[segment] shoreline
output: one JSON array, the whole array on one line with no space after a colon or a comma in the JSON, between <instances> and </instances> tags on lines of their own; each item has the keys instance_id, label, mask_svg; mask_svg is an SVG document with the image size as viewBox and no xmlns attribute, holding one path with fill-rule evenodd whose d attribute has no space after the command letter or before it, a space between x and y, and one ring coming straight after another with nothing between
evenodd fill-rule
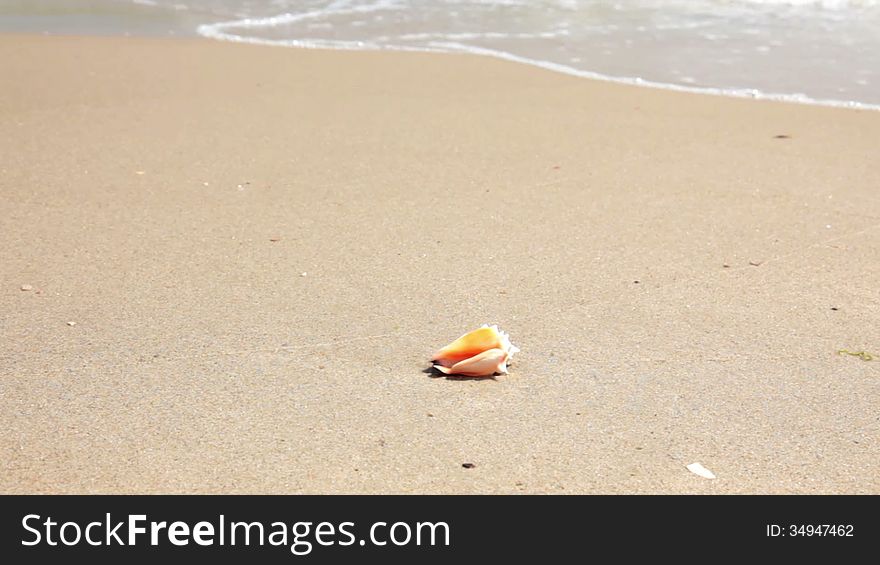
<instances>
[{"instance_id":1,"label":"shoreline","mask_svg":"<svg viewBox=\"0 0 880 565\"><path fill-rule=\"evenodd\" d=\"M445 54L466 54L493 58L525 65L569 76L612 83L685 93L790 103L825 107L880 111L880 105L851 100L816 99L800 93L773 93L745 87L701 87L645 80L639 77L615 76L587 70L581 70L565 65L523 57L506 52L449 42L435 49L371 44L364 46L363 42L349 41L317 41L289 39L279 40L248 37L222 32L227 27L240 27L244 24L274 21L275 17L202 24L197 29L198 36L218 41L255 45L288 48L372 52L403 52Z\"/></svg>"},{"instance_id":2,"label":"shoreline","mask_svg":"<svg viewBox=\"0 0 880 565\"><path fill-rule=\"evenodd\" d=\"M293 49L364 52L369 53L400 53L459 54L479 56L525 65L554 73L590 80L676 92L761 101L769 101L812 106L872 111L880 111L880 104L846 100L813 98L801 93L788 93L768 92L753 88L741 87L704 87L654 81L635 77L610 75L516 55L507 52L452 43L435 49L385 45L372 45L364 46L362 42L350 41L321 41L288 39L278 40L248 37L222 32L226 27L240 27L243 22L276 20L271 17L201 24L189 34L152 34L140 35L112 33L102 34L71 34L46 32L42 34L3 32L6 36L91 37L114 37L119 38L138 37L158 39L180 39L184 40L201 39L220 42Z\"/></svg>"},{"instance_id":3,"label":"shoreline","mask_svg":"<svg viewBox=\"0 0 880 565\"><path fill-rule=\"evenodd\" d=\"M0 36L0 67L10 86L0 93L2 198L0 257L0 493L772 493L879 494L878 364L837 351L880 353L880 308L874 282L880 278L880 216L868 208L880 183L875 158L880 116L873 112L694 95L579 79L480 56L275 49L196 39ZM434 350L483 323L498 324L521 350L507 375L481 381L432 378L423 372ZM718 478L706 480L686 468L697 461Z\"/></svg>"}]
</instances>

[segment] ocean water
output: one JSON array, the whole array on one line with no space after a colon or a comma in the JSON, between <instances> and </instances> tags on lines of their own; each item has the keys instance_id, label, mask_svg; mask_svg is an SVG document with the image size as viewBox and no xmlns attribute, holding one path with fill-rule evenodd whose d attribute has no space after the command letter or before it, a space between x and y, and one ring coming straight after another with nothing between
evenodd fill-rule
<instances>
[{"instance_id":1,"label":"ocean water","mask_svg":"<svg viewBox=\"0 0 880 565\"><path fill-rule=\"evenodd\" d=\"M811 103L880 109L880 0L281 0L0 0L0 31L168 35L198 35L219 40L305 48L372 50L384 49L474 53L512 60L574 75L667 88Z\"/></svg>"}]
</instances>

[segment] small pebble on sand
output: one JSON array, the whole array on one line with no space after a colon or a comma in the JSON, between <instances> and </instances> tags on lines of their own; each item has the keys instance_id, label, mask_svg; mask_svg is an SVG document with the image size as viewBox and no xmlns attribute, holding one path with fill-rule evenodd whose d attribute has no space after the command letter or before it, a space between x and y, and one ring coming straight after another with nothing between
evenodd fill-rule
<instances>
[{"instance_id":1,"label":"small pebble on sand","mask_svg":"<svg viewBox=\"0 0 880 565\"><path fill-rule=\"evenodd\" d=\"M74 321L69 321L65 323L71 327L75 326L78 324Z\"/></svg>"},{"instance_id":2,"label":"small pebble on sand","mask_svg":"<svg viewBox=\"0 0 880 565\"><path fill-rule=\"evenodd\" d=\"M303 272L299 275L302 277L306 277L307 276L307 272Z\"/></svg>"},{"instance_id":3,"label":"small pebble on sand","mask_svg":"<svg viewBox=\"0 0 880 565\"><path fill-rule=\"evenodd\" d=\"M21 291L29 291L33 290L33 286L28 284L22 284L20 288Z\"/></svg>"}]
</instances>

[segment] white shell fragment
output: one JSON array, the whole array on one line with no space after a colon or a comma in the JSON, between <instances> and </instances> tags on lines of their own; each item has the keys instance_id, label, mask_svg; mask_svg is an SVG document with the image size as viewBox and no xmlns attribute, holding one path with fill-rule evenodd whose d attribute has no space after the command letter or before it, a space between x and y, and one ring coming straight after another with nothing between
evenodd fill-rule
<instances>
[{"instance_id":1,"label":"white shell fragment","mask_svg":"<svg viewBox=\"0 0 880 565\"><path fill-rule=\"evenodd\" d=\"M697 475L707 479L716 479L716 475L699 463L695 462L687 465L687 469L691 472Z\"/></svg>"}]
</instances>

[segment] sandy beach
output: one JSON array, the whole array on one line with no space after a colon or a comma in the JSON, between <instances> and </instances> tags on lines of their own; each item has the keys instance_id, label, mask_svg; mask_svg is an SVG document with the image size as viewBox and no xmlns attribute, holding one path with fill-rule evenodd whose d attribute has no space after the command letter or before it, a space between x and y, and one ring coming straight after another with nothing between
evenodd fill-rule
<instances>
[{"instance_id":1,"label":"sandy beach","mask_svg":"<svg viewBox=\"0 0 880 565\"><path fill-rule=\"evenodd\" d=\"M880 162L880 113L672 92L585 80L513 63L468 55L300 50L192 40L4 35L0 37L0 234L0 493L880 493ZM521 349L507 375L485 380L436 378L423 372L434 350L482 323L498 323ZM686 470L698 461L718 477L708 480ZM873 362L837 352L874 352Z\"/></svg>"}]
</instances>

